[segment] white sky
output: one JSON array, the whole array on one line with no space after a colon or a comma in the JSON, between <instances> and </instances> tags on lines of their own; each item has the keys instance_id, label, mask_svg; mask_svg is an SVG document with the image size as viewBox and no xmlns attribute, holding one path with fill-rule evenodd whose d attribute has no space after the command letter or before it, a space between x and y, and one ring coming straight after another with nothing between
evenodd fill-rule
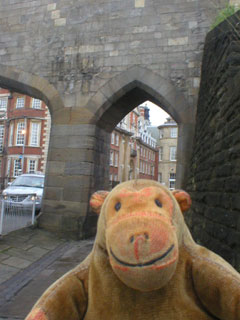
<instances>
[{"instance_id":1,"label":"white sky","mask_svg":"<svg viewBox=\"0 0 240 320\"><path fill-rule=\"evenodd\" d=\"M150 110L150 117L151 125L154 126L158 126L164 123L167 117L169 117L169 114L167 113L162 109L158 106L149 101L147 101L143 104L148 106Z\"/></svg>"}]
</instances>

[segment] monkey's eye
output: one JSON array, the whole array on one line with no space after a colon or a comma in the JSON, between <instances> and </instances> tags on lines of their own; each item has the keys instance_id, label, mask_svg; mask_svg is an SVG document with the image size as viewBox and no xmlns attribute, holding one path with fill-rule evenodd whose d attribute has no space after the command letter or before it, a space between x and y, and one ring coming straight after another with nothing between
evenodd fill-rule
<instances>
[{"instance_id":1,"label":"monkey's eye","mask_svg":"<svg viewBox=\"0 0 240 320\"><path fill-rule=\"evenodd\" d=\"M119 211L121 207L121 203L119 201L117 204L116 202L115 209L117 211Z\"/></svg>"},{"instance_id":2,"label":"monkey's eye","mask_svg":"<svg viewBox=\"0 0 240 320\"><path fill-rule=\"evenodd\" d=\"M161 208L162 207L162 203L157 199L156 198L155 202L157 206Z\"/></svg>"}]
</instances>

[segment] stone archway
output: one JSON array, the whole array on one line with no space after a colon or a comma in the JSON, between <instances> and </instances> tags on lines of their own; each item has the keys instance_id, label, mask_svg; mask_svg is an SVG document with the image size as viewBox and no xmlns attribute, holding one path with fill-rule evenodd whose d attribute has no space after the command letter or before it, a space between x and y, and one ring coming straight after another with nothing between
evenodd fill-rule
<instances>
[{"instance_id":1,"label":"stone archway","mask_svg":"<svg viewBox=\"0 0 240 320\"><path fill-rule=\"evenodd\" d=\"M0 66L0 85L43 100L49 107L52 118L52 126L46 174L43 208L43 214L40 220L40 226L46 229L51 230L70 237L78 238L94 233L97 218L88 212L89 208L88 203L90 195L93 191L107 187L108 179L109 143L110 133L117 123L132 109L144 101L149 100L159 105L175 119L179 126L178 161L177 178L180 187L184 185L192 144L192 135L194 128L194 112L188 105L182 93L175 88L167 81L158 74L148 69L137 66L132 67L113 77L104 85L98 89L97 93L90 99L84 108L65 108L57 90L47 81L37 76L8 67Z\"/></svg>"},{"instance_id":2,"label":"stone archway","mask_svg":"<svg viewBox=\"0 0 240 320\"><path fill-rule=\"evenodd\" d=\"M101 88L89 102L87 107L95 115L91 120L97 127L102 129L106 132L111 132L118 122L129 112L144 101L149 100L160 106L164 110L178 123L179 128L178 147L177 156L178 160L177 175L177 187L183 187L185 183L192 146L192 139L194 131L195 116L194 109L189 106L183 94L169 82L159 75L146 68L135 66L128 69L110 80Z\"/></svg>"},{"instance_id":3,"label":"stone archway","mask_svg":"<svg viewBox=\"0 0 240 320\"><path fill-rule=\"evenodd\" d=\"M5 87L10 90L22 93L44 101L49 108L52 117L54 117L54 113L58 111L63 111L64 106L61 98L57 90L45 79L36 75L11 67L2 65L0 63L0 86Z\"/></svg>"},{"instance_id":4,"label":"stone archway","mask_svg":"<svg viewBox=\"0 0 240 320\"><path fill-rule=\"evenodd\" d=\"M192 147L192 141L194 130L194 111L188 105L182 93L180 92L167 81L159 75L145 68L135 66L125 71L113 78L101 88L98 91L85 107L95 115L91 118L91 123L95 128L95 143L93 147L95 151L94 161L92 170L92 184L93 190L107 189L109 175L108 170L110 133L121 119L129 112L148 99L158 105L173 117L178 124L179 128L178 146L177 157L178 155L177 176L177 188L183 188L186 180ZM88 233L91 229L94 218L90 212L87 216L83 229Z\"/></svg>"}]
</instances>

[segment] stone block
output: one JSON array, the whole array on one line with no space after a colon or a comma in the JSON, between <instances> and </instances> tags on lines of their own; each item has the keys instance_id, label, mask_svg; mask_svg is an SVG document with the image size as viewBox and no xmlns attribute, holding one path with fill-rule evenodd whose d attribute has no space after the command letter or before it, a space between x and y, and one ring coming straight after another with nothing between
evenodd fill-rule
<instances>
[{"instance_id":1,"label":"stone block","mask_svg":"<svg viewBox=\"0 0 240 320\"><path fill-rule=\"evenodd\" d=\"M54 25L57 27L61 26L65 26L66 24L66 18L59 18L54 20Z\"/></svg>"},{"instance_id":2,"label":"stone block","mask_svg":"<svg viewBox=\"0 0 240 320\"><path fill-rule=\"evenodd\" d=\"M19 269L23 269L29 266L29 265L33 262L22 258L15 257L11 257L7 259L4 262L5 265Z\"/></svg>"},{"instance_id":3,"label":"stone block","mask_svg":"<svg viewBox=\"0 0 240 320\"><path fill-rule=\"evenodd\" d=\"M145 7L145 0L135 0L135 8L141 8Z\"/></svg>"},{"instance_id":4,"label":"stone block","mask_svg":"<svg viewBox=\"0 0 240 320\"><path fill-rule=\"evenodd\" d=\"M94 166L93 163L89 162L67 161L69 162L66 162L65 167L64 174L67 175L84 175L91 176L93 173Z\"/></svg>"},{"instance_id":5,"label":"stone block","mask_svg":"<svg viewBox=\"0 0 240 320\"><path fill-rule=\"evenodd\" d=\"M47 5L47 9L48 11L52 11L56 9L56 3L51 3Z\"/></svg>"},{"instance_id":6,"label":"stone block","mask_svg":"<svg viewBox=\"0 0 240 320\"><path fill-rule=\"evenodd\" d=\"M180 37L178 38L172 38L168 39L168 45L171 46L187 45L189 40L189 38L187 37Z\"/></svg>"},{"instance_id":7,"label":"stone block","mask_svg":"<svg viewBox=\"0 0 240 320\"><path fill-rule=\"evenodd\" d=\"M48 172L52 175L60 175L64 173L65 165L65 163L60 161L48 161Z\"/></svg>"},{"instance_id":8,"label":"stone block","mask_svg":"<svg viewBox=\"0 0 240 320\"><path fill-rule=\"evenodd\" d=\"M45 186L44 191L44 199L55 200L62 200L63 188L53 187L49 187Z\"/></svg>"},{"instance_id":9,"label":"stone block","mask_svg":"<svg viewBox=\"0 0 240 320\"><path fill-rule=\"evenodd\" d=\"M60 10L55 10L51 12L51 18L54 19L59 19L60 17Z\"/></svg>"}]
</instances>

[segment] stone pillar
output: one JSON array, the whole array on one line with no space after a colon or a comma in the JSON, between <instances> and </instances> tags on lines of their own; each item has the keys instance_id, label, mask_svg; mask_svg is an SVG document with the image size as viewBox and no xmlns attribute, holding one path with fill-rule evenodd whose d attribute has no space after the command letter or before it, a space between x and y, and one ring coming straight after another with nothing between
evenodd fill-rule
<instances>
[{"instance_id":1,"label":"stone pillar","mask_svg":"<svg viewBox=\"0 0 240 320\"><path fill-rule=\"evenodd\" d=\"M43 203L43 213L39 221L39 226L66 236L78 239L90 235L94 233L97 217L89 212L89 200L91 193L97 190L107 188L109 176L108 172L109 150L109 134L93 125L85 124L74 125L52 124L51 136L48 160L46 171L45 188Z\"/></svg>"},{"instance_id":2,"label":"stone pillar","mask_svg":"<svg viewBox=\"0 0 240 320\"><path fill-rule=\"evenodd\" d=\"M179 131L178 137L177 158L177 165L176 188L184 189L186 187L188 172L189 174L189 169L191 157L193 142L195 126L191 123L180 123L178 127L178 133Z\"/></svg>"}]
</instances>

